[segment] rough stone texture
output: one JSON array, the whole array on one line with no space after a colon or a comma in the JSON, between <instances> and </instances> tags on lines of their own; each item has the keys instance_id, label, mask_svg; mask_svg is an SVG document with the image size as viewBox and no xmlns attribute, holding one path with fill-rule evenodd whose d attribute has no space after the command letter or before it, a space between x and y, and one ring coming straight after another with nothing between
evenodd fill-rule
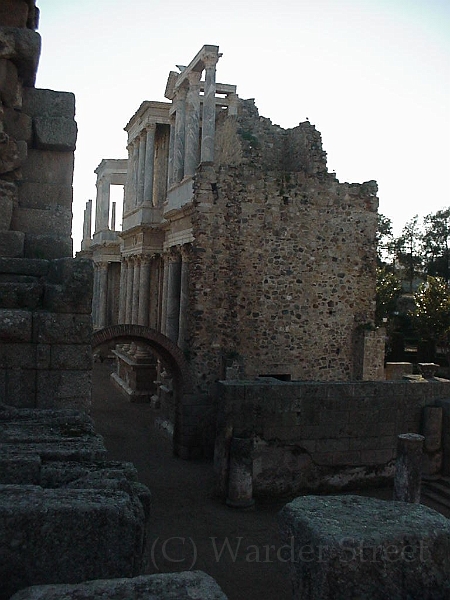
<instances>
[{"instance_id":1,"label":"rough stone texture","mask_svg":"<svg viewBox=\"0 0 450 600\"><path fill-rule=\"evenodd\" d=\"M18 258L23 257L24 253L25 234L23 232L7 231L0 231L0 256L5 257Z\"/></svg>"},{"instance_id":2,"label":"rough stone texture","mask_svg":"<svg viewBox=\"0 0 450 600\"><path fill-rule=\"evenodd\" d=\"M77 135L77 129L76 124L73 118L59 117L36 117L34 120L34 127L36 147L44 150L65 151L71 151L75 150L75 146Z\"/></svg>"},{"instance_id":3,"label":"rough stone texture","mask_svg":"<svg viewBox=\"0 0 450 600\"><path fill-rule=\"evenodd\" d=\"M0 59L8 59L14 64L18 72L19 78L24 86L34 86L41 47L41 39L39 34L34 31L25 28L5 27L0 27Z\"/></svg>"},{"instance_id":4,"label":"rough stone texture","mask_svg":"<svg viewBox=\"0 0 450 600\"><path fill-rule=\"evenodd\" d=\"M284 558L290 565L294 600L346 600L350 598L381 600L388 598L392 600L442 600L450 595L450 584L448 577L450 566L450 522L440 514L421 505L414 505L401 502L391 502L355 496L327 497L310 496L296 499L281 510L280 519L286 554Z\"/></svg>"},{"instance_id":5,"label":"rough stone texture","mask_svg":"<svg viewBox=\"0 0 450 600\"><path fill-rule=\"evenodd\" d=\"M227 598L213 578L200 571L191 571L178 573L168 573L136 577L131 579L122 579L93 581L77 585L60 585L38 586L26 589L14 595L10 600L69 600L75 598L82 600L100 600L106 598L113 600L148 600L152 599L167 600L223 600Z\"/></svg>"},{"instance_id":6,"label":"rough stone texture","mask_svg":"<svg viewBox=\"0 0 450 600\"><path fill-rule=\"evenodd\" d=\"M29 87L24 90L23 99L23 111L32 117L59 117L74 118L75 114L75 97L73 93L67 92L57 92L52 90L31 88Z\"/></svg>"},{"instance_id":7,"label":"rough stone texture","mask_svg":"<svg viewBox=\"0 0 450 600\"><path fill-rule=\"evenodd\" d=\"M282 494L317 490L341 489L351 485L392 480L398 435L406 433L420 433L422 425L422 407L439 404L450 393L450 382L432 381L419 383L394 381L386 382L322 383L282 382L267 378L258 382L240 381L220 382L219 387L217 433L215 452L215 467L218 492L226 498L229 460L229 446L232 436L254 438L253 463L253 489L255 494Z\"/></svg>"},{"instance_id":8,"label":"rough stone texture","mask_svg":"<svg viewBox=\"0 0 450 600\"><path fill-rule=\"evenodd\" d=\"M8 231L10 228L14 204L17 200L17 191L15 186L11 183L0 180L0 231Z\"/></svg>"}]
</instances>

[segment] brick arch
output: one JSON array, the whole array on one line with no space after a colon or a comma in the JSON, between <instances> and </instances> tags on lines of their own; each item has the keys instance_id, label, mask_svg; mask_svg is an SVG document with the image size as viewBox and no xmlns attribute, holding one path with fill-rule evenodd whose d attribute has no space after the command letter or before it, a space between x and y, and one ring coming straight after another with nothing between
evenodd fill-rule
<instances>
[{"instance_id":1,"label":"brick arch","mask_svg":"<svg viewBox=\"0 0 450 600\"><path fill-rule=\"evenodd\" d=\"M101 344L115 340L128 340L145 341L168 366L173 374L178 392L181 395L192 392L192 381L189 366L183 353L177 345L164 335L155 330L145 326L133 324L121 324L106 327L93 333L92 343L93 349Z\"/></svg>"}]
</instances>

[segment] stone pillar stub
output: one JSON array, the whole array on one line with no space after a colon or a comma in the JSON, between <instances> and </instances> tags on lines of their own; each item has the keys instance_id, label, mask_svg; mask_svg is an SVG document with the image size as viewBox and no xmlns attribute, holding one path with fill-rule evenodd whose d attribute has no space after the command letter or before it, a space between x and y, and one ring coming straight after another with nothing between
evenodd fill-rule
<instances>
[{"instance_id":1,"label":"stone pillar stub","mask_svg":"<svg viewBox=\"0 0 450 600\"><path fill-rule=\"evenodd\" d=\"M183 249L182 253L182 257L180 281L180 293L179 316L178 339L178 345L182 350L186 350L186 343L188 320L189 282L189 263L187 251Z\"/></svg>"},{"instance_id":2,"label":"stone pillar stub","mask_svg":"<svg viewBox=\"0 0 450 600\"><path fill-rule=\"evenodd\" d=\"M248 508L254 505L253 494L253 481L252 477L253 469L253 461L252 457L253 443L251 439L233 437L231 442L230 453L229 481L228 486L228 496L226 502L227 505L234 508Z\"/></svg>"},{"instance_id":3,"label":"stone pillar stub","mask_svg":"<svg viewBox=\"0 0 450 600\"><path fill-rule=\"evenodd\" d=\"M91 199L86 202L86 207L84 212L83 233L83 240L90 240L92 232L92 201Z\"/></svg>"},{"instance_id":4,"label":"stone pillar stub","mask_svg":"<svg viewBox=\"0 0 450 600\"><path fill-rule=\"evenodd\" d=\"M95 232L105 231L109 229L109 219L110 197L110 187L109 182L103 177L97 180L96 213L95 228Z\"/></svg>"},{"instance_id":5,"label":"stone pillar stub","mask_svg":"<svg viewBox=\"0 0 450 600\"><path fill-rule=\"evenodd\" d=\"M394 489L394 500L418 504L420 500L422 469L422 453L424 440L424 436L412 433L398 435L397 440L397 455L395 468Z\"/></svg>"},{"instance_id":6,"label":"stone pillar stub","mask_svg":"<svg viewBox=\"0 0 450 600\"><path fill-rule=\"evenodd\" d=\"M201 162L214 162L215 129L216 108L215 104L216 84L216 66L218 58L217 55L211 55L204 58L205 72L205 82L203 104L202 127L201 158Z\"/></svg>"}]
</instances>

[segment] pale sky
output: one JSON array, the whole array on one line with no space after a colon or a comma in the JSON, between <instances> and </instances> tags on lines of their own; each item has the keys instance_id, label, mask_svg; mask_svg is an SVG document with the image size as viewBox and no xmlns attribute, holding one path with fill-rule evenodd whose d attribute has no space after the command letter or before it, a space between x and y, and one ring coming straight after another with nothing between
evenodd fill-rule
<instances>
[{"instance_id":1,"label":"pale sky","mask_svg":"<svg viewBox=\"0 0 450 600\"><path fill-rule=\"evenodd\" d=\"M84 204L96 195L94 170L103 158L127 158L125 126L143 100L163 100L168 71L176 69L176 64L187 64L204 44L218 45L223 55L217 66L217 82L235 84L240 98L254 98L260 114L287 129L308 118L321 133L329 171L335 170L338 180L359 183L375 178L379 186L380 212L392 219L397 236L406 222L450 205L450 0L262 0L258 2L186 0L36 0L41 12L39 31L42 37L42 50L36 87L75 92L78 138L75 159L73 218L74 252L80 249ZM111 199L121 201L123 191L118 188Z\"/></svg>"}]
</instances>

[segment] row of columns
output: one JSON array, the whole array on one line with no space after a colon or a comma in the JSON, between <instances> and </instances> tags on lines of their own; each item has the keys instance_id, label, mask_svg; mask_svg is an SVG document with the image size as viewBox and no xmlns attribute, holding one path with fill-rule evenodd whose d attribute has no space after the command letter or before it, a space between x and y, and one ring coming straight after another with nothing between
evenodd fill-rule
<instances>
[{"instance_id":1,"label":"row of columns","mask_svg":"<svg viewBox=\"0 0 450 600\"><path fill-rule=\"evenodd\" d=\"M128 166L126 185L125 208L127 212L136 207L144 205L149 206L153 205L154 158L155 156L155 145L156 123L148 123L140 132L128 145Z\"/></svg>"},{"instance_id":2,"label":"row of columns","mask_svg":"<svg viewBox=\"0 0 450 600\"><path fill-rule=\"evenodd\" d=\"M119 323L126 323L143 325L158 329L181 348L186 348L189 271L189 252L187 247L179 250L173 250L162 257L153 258L146 256L131 256L122 260L120 278L119 319ZM157 260L158 268L152 268ZM98 292L101 298L100 282ZM100 274L99 280L103 281Z\"/></svg>"},{"instance_id":3,"label":"row of columns","mask_svg":"<svg viewBox=\"0 0 450 600\"><path fill-rule=\"evenodd\" d=\"M108 278L108 262L95 262L94 267L93 302L92 306L93 322L95 327L102 328L107 325L107 300Z\"/></svg>"},{"instance_id":4,"label":"row of columns","mask_svg":"<svg viewBox=\"0 0 450 600\"><path fill-rule=\"evenodd\" d=\"M201 108L200 87L201 71L190 71L182 85L177 89L173 100L174 112L172 116L169 155L169 172L168 179L169 187L180 182L185 178L193 176L198 163L213 162L214 158L216 99L216 66L218 59L216 53L203 58L205 75L202 116L201 121L201 145L200 141L200 118Z\"/></svg>"}]
</instances>

